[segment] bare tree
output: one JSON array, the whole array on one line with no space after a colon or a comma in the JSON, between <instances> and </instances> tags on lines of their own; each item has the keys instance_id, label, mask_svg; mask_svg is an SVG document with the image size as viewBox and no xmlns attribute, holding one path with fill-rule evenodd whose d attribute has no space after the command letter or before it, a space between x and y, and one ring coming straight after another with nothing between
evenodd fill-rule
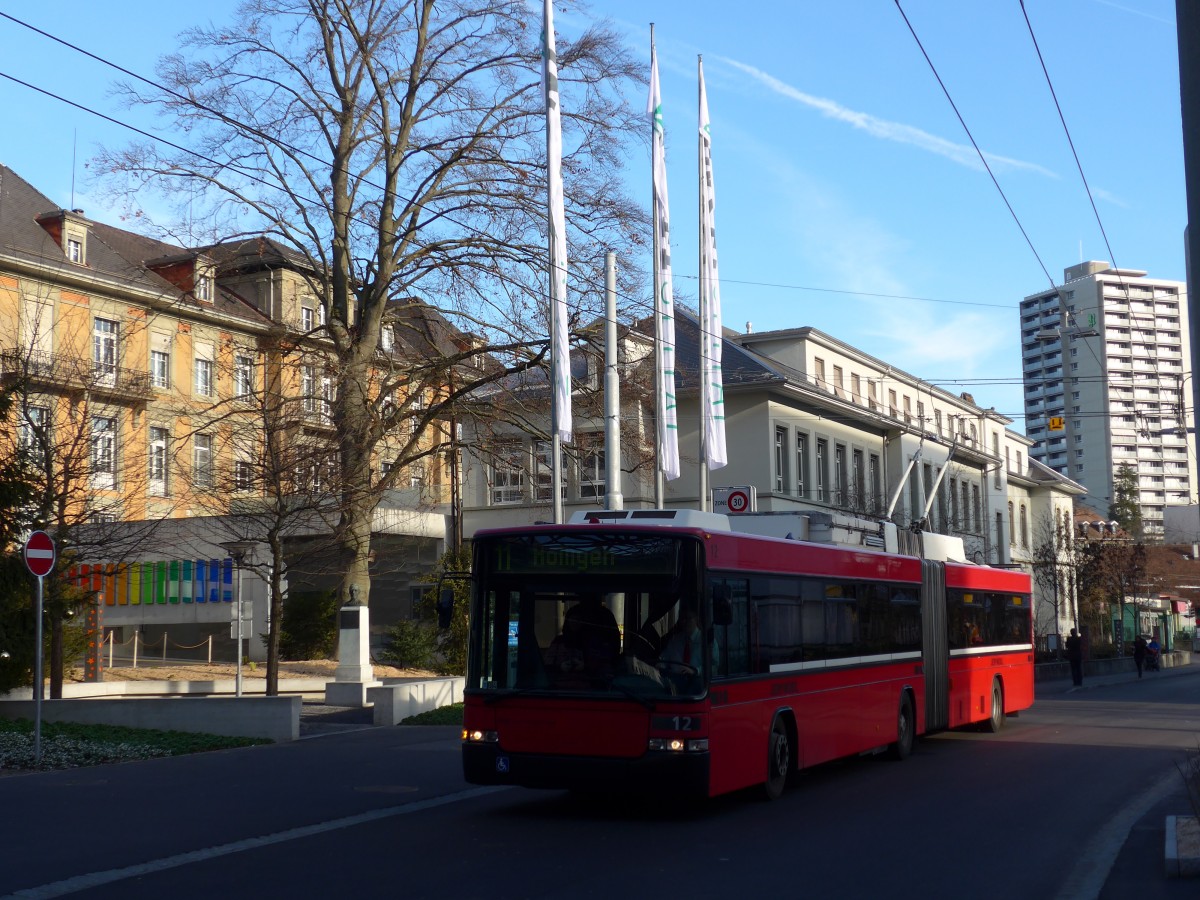
<instances>
[{"instance_id":1,"label":"bare tree","mask_svg":"<svg viewBox=\"0 0 1200 900\"><path fill-rule=\"evenodd\" d=\"M225 347L218 355L216 399L201 412L181 407L177 421L191 423L187 431L173 436L173 472L181 493L191 496L196 506L213 514L213 525L227 542L242 541L265 544L268 555L247 558L246 566L262 575L268 586L266 694L278 695L280 637L288 582L285 543L288 538L328 534L336 524L338 492L335 440L320 377L304 375L299 385L287 384L289 373L323 370L324 356L293 341L273 339L251 353L249 348ZM196 438L202 436L208 441L205 455L195 455Z\"/></svg>"},{"instance_id":2,"label":"bare tree","mask_svg":"<svg viewBox=\"0 0 1200 900\"><path fill-rule=\"evenodd\" d=\"M435 385L418 417L425 422L451 419L462 396L504 373L466 367L481 346L450 349L422 332L431 312L461 332L480 335L487 350L532 347L534 354L507 368L513 372L541 363L546 343L543 104L538 84L540 45L526 4L517 0L250 0L228 26L192 29L182 37L183 52L163 58L157 71L165 91L125 86L129 103L155 105L191 141L191 154L145 145L102 154L98 166L133 203L140 188L157 188L190 209L206 203L213 237L264 234L291 248L305 261L310 291L326 313L322 330L331 347L341 495L338 530L343 601L354 585L367 601L371 515L387 485L371 479L373 457L381 441L413 413L412 385ZM644 244L644 214L628 200L618 179L628 136L644 132L643 122L620 89L642 78L618 34L600 24L558 47L574 296L588 309L599 309L603 250ZM427 342L429 352L377 381L376 349L389 322ZM386 409L378 400L398 390L404 395Z\"/></svg>"}]
</instances>

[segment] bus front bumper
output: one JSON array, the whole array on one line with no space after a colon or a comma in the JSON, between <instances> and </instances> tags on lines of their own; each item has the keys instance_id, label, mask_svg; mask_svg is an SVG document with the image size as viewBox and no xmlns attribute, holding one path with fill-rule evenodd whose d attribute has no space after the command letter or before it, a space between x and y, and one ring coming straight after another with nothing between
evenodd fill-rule
<instances>
[{"instance_id":1,"label":"bus front bumper","mask_svg":"<svg viewBox=\"0 0 1200 900\"><path fill-rule=\"evenodd\" d=\"M536 788L666 793L699 797L708 797L710 758L707 752L665 752L649 751L641 757L630 759L521 753L508 753L496 744L463 743L463 774L469 783L485 785L509 785Z\"/></svg>"}]
</instances>

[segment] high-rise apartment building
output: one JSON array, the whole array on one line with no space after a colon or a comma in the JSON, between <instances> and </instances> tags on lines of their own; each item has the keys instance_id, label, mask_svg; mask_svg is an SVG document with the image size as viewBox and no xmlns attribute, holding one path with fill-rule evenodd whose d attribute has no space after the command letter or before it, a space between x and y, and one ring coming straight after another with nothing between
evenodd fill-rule
<instances>
[{"instance_id":1,"label":"high-rise apartment building","mask_svg":"<svg viewBox=\"0 0 1200 900\"><path fill-rule=\"evenodd\" d=\"M1145 271L1113 268L1108 262L1088 261L1065 269L1063 285L1027 296L1020 305L1023 376L1027 436L1035 440L1030 456L1089 489L1084 502L1104 512L1113 500L1114 476L1123 465L1136 471L1146 536L1162 534L1164 507L1196 501L1196 455L1189 452L1189 437L1195 421L1188 400L1192 378L1186 288L1183 282L1150 278Z\"/></svg>"}]
</instances>

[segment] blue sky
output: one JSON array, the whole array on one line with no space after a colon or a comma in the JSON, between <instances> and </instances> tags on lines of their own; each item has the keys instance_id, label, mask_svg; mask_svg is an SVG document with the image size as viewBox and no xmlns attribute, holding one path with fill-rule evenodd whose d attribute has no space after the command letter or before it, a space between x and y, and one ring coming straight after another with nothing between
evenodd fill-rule
<instances>
[{"instance_id":1,"label":"blue sky","mask_svg":"<svg viewBox=\"0 0 1200 900\"><path fill-rule=\"evenodd\" d=\"M1011 416L1022 430L1017 304L1082 259L1108 260L1164 278L1184 279L1185 203L1173 0L1027 0L1026 7L1112 250L1110 255L1078 172L1017 0L901 0L906 13L1030 239L1028 244L978 157L893 1L885 0L798 0L738 6L716 0L607 0L590 11L611 18L649 65L649 21L656 23L667 139L676 289L696 296L696 58L703 53L712 126L718 243L725 325L741 330L814 326L883 360ZM58 202L71 204L74 153L75 203L93 217L118 224L117 216L88 201L85 164L99 142L118 145L128 138L119 128L3 78L0 93L6 128L0 136L0 159ZM1 10L135 71L152 76L154 60L199 15L222 22L234 4L221 0L203 6L131 0L113 6L68 2L66 8L0 0ZM0 18L1 72L117 118L148 125L107 96L113 71ZM638 148L630 160L630 184L649 201L649 156ZM556 26L567 37L583 24L579 13L562 12Z\"/></svg>"}]
</instances>

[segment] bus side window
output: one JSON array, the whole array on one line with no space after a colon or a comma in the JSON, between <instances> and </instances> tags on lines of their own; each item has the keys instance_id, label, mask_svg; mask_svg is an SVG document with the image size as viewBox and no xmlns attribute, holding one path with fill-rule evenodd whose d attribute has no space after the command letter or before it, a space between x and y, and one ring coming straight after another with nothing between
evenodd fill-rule
<instances>
[{"instance_id":1,"label":"bus side window","mask_svg":"<svg viewBox=\"0 0 1200 900\"><path fill-rule=\"evenodd\" d=\"M710 582L710 595L713 599L714 640L716 655L714 662L714 678L736 677L750 673L750 657L749 586L746 579L732 579L712 578Z\"/></svg>"}]
</instances>

